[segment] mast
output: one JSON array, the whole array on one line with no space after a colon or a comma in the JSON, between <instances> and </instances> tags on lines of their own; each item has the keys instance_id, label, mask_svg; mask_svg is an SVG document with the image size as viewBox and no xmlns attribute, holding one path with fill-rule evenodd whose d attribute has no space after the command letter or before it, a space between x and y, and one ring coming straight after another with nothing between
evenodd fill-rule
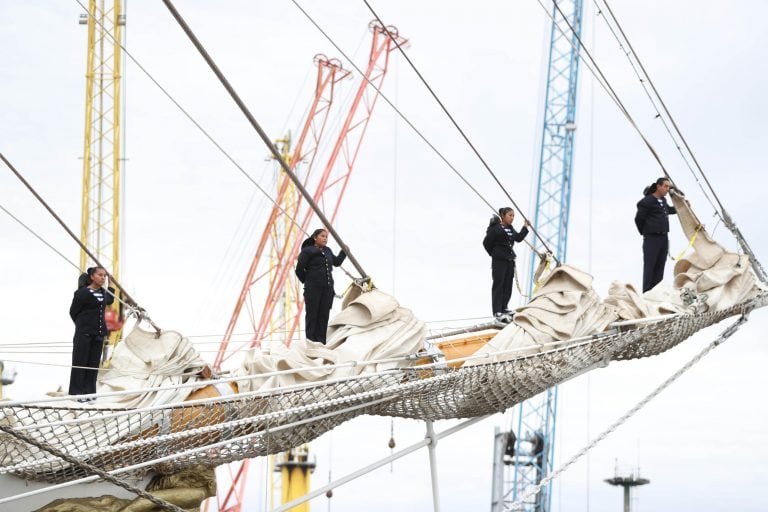
<instances>
[{"instance_id":1,"label":"mast","mask_svg":"<svg viewBox=\"0 0 768 512\"><path fill-rule=\"evenodd\" d=\"M81 219L81 241L99 260L116 280L120 280L120 227L121 165L121 50L120 45L125 18L122 12L121 0L89 0L89 15L81 15L80 24L87 24L88 33L87 54ZM112 343L121 336L122 316L118 299L106 309L107 325L111 332L109 339ZM80 271L92 265L85 251L80 251ZM115 290L116 299L120 297L120 290Z\"/></svg>"}]
</instances>

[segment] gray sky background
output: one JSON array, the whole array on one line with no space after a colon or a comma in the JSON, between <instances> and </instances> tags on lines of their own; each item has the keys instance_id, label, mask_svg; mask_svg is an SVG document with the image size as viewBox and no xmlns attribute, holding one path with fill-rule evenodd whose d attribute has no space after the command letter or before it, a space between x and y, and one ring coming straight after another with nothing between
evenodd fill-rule
<instances>
[{"instance_id":1,"label":"gray sky background","mask_svg":"<svg viewBox=\"0 0 768 512\"><path fill-rule=\"evenodd\" d=\"M223 333L264 222L265 199L131 62L126 69L126 148L123 283L161 326L195 336ZM620 510L620 492L601 481L613 475L615 460L625 467L638 465L651 484L639 490L636 510L765 511L768 405L759 398L768 357L764 344L766 312L756 311L745 327L564 474L554 485L553 510L582 511ZM759 257L767 255L764 163L768 154L765 62L768 55L768 4L759 1L717 2L634 0L611 5L720 197ZM490 263L480 244L490 212L382 102L378 103L336 226L380 288L391 291L433 329L489 314ZM549 21L535 0L508 2L396 2L374 4L382 18L410 40L410 56L527 214L531 215ZM86 28L77 24L81 9L75 1L7 0L0 3L0 149L76 231L80 218ZM567 262L592 272L596 290L604 296L612 280L641 284L641 243L631 220L642 188L662 173L638 137L582 65ZM267 132L276 138L297 129L313 92L315 53L341 57L291 2L187 1L176 4ZM2 213L0 264L0 345L24 343L29 349L0 347L0 358L15 362L20 377L5 395L26 399L67 384L72 330L67 311L78 272ZM272 191L274 170L265 149L160 2L128 2L127 48L261 185ZM613 364L560 387L556 468L706 345L724 326L709 329L665 354L647 360ZM584 35L607 76L660 153L670 173L710 229L716 224L710 207L661 127L627 62L591 4L586 3ZM489 509L493 426L509 427L509 417L500 415L439 443L441 507L449 511ZM395 55L383 90L490 202L501 207L508 203L401 58ZM335 491L332 510L426 510L432 507L427 452L419 452ZM318 463L314 485L338 477L389 454L390 419L360 417L311 444ZM362 2L301 3L359 66L368 58L370 14ZM0 203L75 262L78 249L6 169L0 172ZM424 437L423 423L395 419L393 429L399 449ZM217 336L194 338L207 358L214 359ZM254 469L253 508L263 510L258 491L267 478ZM714 236L729 249L737 249L733 238L719 225ZM670 236L673 254L687 245L678 227ZM345 81L336 101L343 101L360 78ZM35 342L62 342L54 351L34 349ZM325 497L314 501L313 510L327 510ZM339 289L348 282L338 270Z\"/></svg>"}]
</instances>

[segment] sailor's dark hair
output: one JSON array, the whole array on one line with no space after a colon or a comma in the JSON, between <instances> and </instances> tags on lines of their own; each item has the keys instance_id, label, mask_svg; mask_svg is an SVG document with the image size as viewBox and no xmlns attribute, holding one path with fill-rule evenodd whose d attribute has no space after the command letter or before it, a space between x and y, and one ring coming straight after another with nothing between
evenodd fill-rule
<instances>
[{"instance_id":1,"label":"sailor's dark hair","mask_svg":"<svg viewBox=\"0 0 768 512\"><path fill-rule=\"evenodd\" d=\"M644 190L643 195L646 196L653 193L657 190L658 186L663 184L666 180L671 182L669 178L665 176L661 176L663 177L658 178L655 182L648 186Z\"/></svg>"},{"instance_id":2,"label":"sailor's dark hair","mask_svg":"<svg viewBox=\"0 0 768 512\"><path fill-rule=\"evenodd\" d=\"M106 271L105 267L97 266L86 268L86 272L82 273L78 278L78 288L81 288L90 284L92 279L91 279L96 270L101 269Z\"/></svg>"},{"instance_id":3,"label":"sailor's dark hair","mask_svg":"<svg viewBox=\"0 0 768 512\"><path fill-rule=\"evenodd\" d=\"M513 210L511 207L503 207L498 210L498 215L494 215L490 220L489 225L489 227L495 226L495 225L500 223L501 222L501 218L509 212Z\"/></svg>"},{"instance_id":4,"label":"sailor's dark hair","mask_svg":"<svg viewBox=\"0 0 768 512\"><path fill-rule=\"evenodd\" d=\"M319 228L315 230L314 230L310 237L304 240L302 243L301 247L302 249L309 246L314 244L316 239L319 234L323 232L327 232L328 231L324 228Z\"/></svg>"}]
</instances>

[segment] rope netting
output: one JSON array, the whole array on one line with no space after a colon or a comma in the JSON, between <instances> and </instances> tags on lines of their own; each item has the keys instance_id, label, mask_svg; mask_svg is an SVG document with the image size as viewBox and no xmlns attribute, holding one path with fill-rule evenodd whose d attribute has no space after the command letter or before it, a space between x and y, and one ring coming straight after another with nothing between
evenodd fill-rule
<instances>
[{"instance_id":1,"label":"rope netting","mask_svg":"<svg viewBox=\"0 0 768 512\"><path fill-rule=\"evenodd\" d=\"M651 322L617 327L580 341L547 345L539 352L488 354L489 363L477 359L458 367L447 366L445 361L340 379L335 382L303 385L290 390L268 390L197 400L187 403L133 410L90 406L14 405L1 407L0 423L105 471L139 475L151 471L169 473L200 464L211 467L243 459L272 454L306 443L352 418L364 414L431 420L477 417L505 410L551 387L611 361L649 357L667 351L701 329L768 304L768 293L763 292L753 299L722 310L698 314L679 314ZM0 473L11 473L31 481L64 482L88 476L83 469L4 432L0 437Z\"/></svg>"}]
</instances>

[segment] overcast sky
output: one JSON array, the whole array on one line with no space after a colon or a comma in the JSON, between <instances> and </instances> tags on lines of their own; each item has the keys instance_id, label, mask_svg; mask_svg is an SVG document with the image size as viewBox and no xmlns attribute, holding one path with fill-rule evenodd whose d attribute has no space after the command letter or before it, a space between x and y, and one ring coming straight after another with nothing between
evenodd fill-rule
<instances>
[{"instance_id":1,"label":"overcast sky","mask_svg":"<svg viewBox=\"0 0 768 512\"><path fill-rule=\"evenodd\" d=\"M260 235L269 203L131 61L126 66L125 202L122 281L158 324L195 337L205 357L212 361ZM760 397L768 356L765 346L766 312L757 310L748 324L554 483L553 511L620 511L621 493L602 482L613 474L616 460L623 468L637 466L652 483L639 491L636 510L762 511L767 508L768 405ZM768 254L765 218L768 101L765 96L768 49L768 4L759 1L715 2L633 0L611 5L727 210L737 222L759 258ZM383 102L378 102L338 218L337 228L376 284L437 329L448 320L482 317L490 313L490 268L480 243L491 212ZM411 42L407 52L525 212L532 216L533 172L536 166L549 20L536 1L451 3L396 1L374 3L381 16ZM86 29L77 23L82 8L75 1L7 0L0 2L0 149L76 232L80 221ZM592 272L596 290L604 296L612 280L641 284L641 241L631 221L642 189L662 173L641 141L582 66L580 74L568 262ZM298 129L312 94L315 53L342 58L291 2L179 1L177 6L267 132L276 138ZM30 398L67 384L73 327L67 313L78 271L0 211L0 344L0 358L14 363L20 375L4 396ZM160 2L128 2L127 47L136 58L264 188L272 191L274 171L266 150ZM556 468L711 341L723 326L710 328L665 354L646 360L614 364L560 386ZM714 213L658 121L633 72L591 4L585 5L584 35L607 76L660 153L670 173L709 229L715 227ZM438 444L441 504L446 511L489 509L493 427L509 428L509 416L499 415ZM404 59L394 55L383 90L492 204L505 207L507 200L438 109ZM330 505L334 511L430 509L431 493L426 451L421 451L336 491ZM311 444L318 463L314 486L345 474L389 454L390 419L360 417ZM370 13L361 1L301 4L360 67L368 57ZM0 171L0 203L75 262L79 250L6 168ZM423 438L424 423L395 419L393 429L399 449ZM356 76L341 83L336 106L341 106L360 79ZM670 249L676 254L687 245L678 227L673 229ZM729 233L718 225L714 236L730 250L737 247ZM265 479L254 470L254 503ZM326 510L326 498L314 500L313 510ZM60 342L56 349L33 347L43 342ZM334 132L342 115L338 110L330 120ZM348 282L336 271L340 289Z\"/></svg>"}]
</instances>

